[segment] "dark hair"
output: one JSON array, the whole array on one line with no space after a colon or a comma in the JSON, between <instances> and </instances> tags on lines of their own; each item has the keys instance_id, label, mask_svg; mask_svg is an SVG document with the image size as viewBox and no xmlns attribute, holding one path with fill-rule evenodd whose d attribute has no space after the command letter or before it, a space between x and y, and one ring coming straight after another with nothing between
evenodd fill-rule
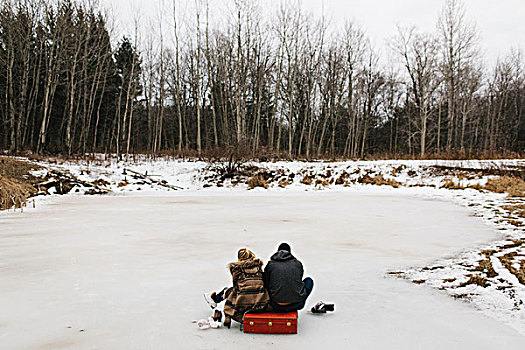
<instances>
[{"instance_id":1,"label":"dark hair","mask_svg":"<svg viewBox=\"0 0 525 350\"><path fill-rule=\"evenodd\" d=\"M278 251L282 250L286 251L291 252L291 249L289 244L285 243L281 243L278 248Z\"/></svg>"}]
</instances>

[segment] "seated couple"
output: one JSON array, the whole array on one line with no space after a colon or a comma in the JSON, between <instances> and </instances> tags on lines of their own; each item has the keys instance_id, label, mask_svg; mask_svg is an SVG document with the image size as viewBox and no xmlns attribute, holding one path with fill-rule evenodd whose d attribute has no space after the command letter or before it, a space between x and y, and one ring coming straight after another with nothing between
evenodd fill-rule
<instances>
[{"instance_id":1,"label":"seated couple","mask_svg":"<svg viewBox=\"0 0 525 350\"><path fill-rule=\"evenodd\" d=\"M205 294L205 299L213 309L221 302L225 300L224 312L225 316L224 325L229 328L232 320L242 323L245 312L289 312L303 309L306 301L313 288L313 281L310 277L303 280L303 264L292 255L290 246L285 242L278 246L278 251L272 255L263 272L263 262L254 255L250 250L242 249L238 250L238 261L230 263L228 267L232 275L233 287L225 288L217 293Z\"/></svg>"}]
</instances>

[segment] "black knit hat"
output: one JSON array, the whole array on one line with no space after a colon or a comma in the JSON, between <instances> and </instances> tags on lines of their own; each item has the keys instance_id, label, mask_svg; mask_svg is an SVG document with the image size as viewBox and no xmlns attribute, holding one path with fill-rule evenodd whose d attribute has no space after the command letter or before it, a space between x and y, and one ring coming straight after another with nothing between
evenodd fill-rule
<instances>
[{"instance_id":1,"label":"black knit hat","mask_svg":"<svg viewBox=\"0 0 525 350\"><path fill-rule=\"evenodd\" d=\"M278 248L278 251L282 250L287 251L291 253L291 249L289 244L285 243L281 243Z\"/></svg>"}]
</instances>

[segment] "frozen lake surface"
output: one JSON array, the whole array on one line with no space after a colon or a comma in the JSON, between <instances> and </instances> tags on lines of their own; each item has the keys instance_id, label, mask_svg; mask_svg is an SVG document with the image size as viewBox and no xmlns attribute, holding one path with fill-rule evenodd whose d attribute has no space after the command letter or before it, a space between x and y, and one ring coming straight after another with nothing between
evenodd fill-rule
<instances>
[{"instance_id":1,"label":"frozen lake surface","mask_svg":"<svg viewBox=\"0 0 525 350\"><path fill-rule=\"evenodd\" d=\"M210 193L181 192L174 195L150 196L63 197L39 210L0 216L0 343L2 349L295 349L318 349L323 347L365 349L491 349L495 348L522 349L525 337L505 324L484 315L473 307L428 287L385 276L386 271L406 266L421 265L497 238L498 234L470 215L469 210L447 202L426 200L402 194L320 192L294 193L270 193L256 192ZM298 336L244 335L236 322L230 329L200 330L190 321L207 317L211 312L201 294L231 284L226 265L235 258L238 249L247 246L266 262L281 241L290 242L293 254L303 262L306 274L314 279L315 287L306 307L320 300L336 303L336 313L319 316L300 311Z\"/></svg>"}]
</instances>

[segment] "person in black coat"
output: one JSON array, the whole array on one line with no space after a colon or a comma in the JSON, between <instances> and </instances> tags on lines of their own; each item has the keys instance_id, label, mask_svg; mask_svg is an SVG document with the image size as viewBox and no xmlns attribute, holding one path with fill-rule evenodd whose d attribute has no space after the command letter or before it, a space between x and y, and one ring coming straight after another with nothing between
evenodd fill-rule
<instances>
[{"instance_id":1,"label":"person in black coat","mask_svg":"<svg viewBox=\"0 0 525 350\"><path fill-rule=\"evenodd\" d=\"M263 278L265 286L269 293L271 309L277 312L289 312L303 309L305 305L306 300L312 291L314 283L312 279L308 277L303 280L303 274L304 272L302 263L292 255L290 246L286 243L281 243L278 248L278 251L272 255L264 270Z\"/></svg>"}]
</instances>

